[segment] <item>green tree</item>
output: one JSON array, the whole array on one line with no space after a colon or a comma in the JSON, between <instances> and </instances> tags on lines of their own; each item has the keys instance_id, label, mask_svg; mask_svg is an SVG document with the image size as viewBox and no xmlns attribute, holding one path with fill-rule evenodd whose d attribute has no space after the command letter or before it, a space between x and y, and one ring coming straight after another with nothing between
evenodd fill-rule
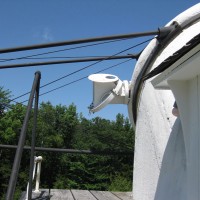
<instances>
[{"instance_id":1,"label":"green tree","mask_svg":"<svg viewBox=\"0 0 200 200\"><path fill-rule=\"evenodd\" d=\"M8 110L0 119L0 140L2 144L11 144L15 145L17 144L19 135L22 125L26 109L25 106L21 105L22 104L18 104L16 105L12 105L12 110Z\"/></svg>"},{"instance_id":2,"label":"green tree","mask_svg":"<svg viewBox=\"0 0 200 200\"><path fill-rule=\"evenodd\" d=\"M19 104L15 105L12 105L12 109L10 109L6 112L3 115L0 119L0 140L1 144L7 144L11 145L11 144L15 145L18 143L18 139L21 127L22 127L23 120L25 112L25 107ZM4 195L6 194L7 189L12 167L13 162L15 154L15 150L13 149L1 149L0 152L0 198L2 194L2 199L5 199ZM17 193L19 194L22 189L24 190L25 186L27 183L28 178L27 167L27 161L29 161L30 154L23 154L22 160L23 158L23 160L21 164L16 190L16 194L15 199L19 199Z\"/></svg>"},{"instance_id":3,"label":"green tree","mask_svg":"<svg viewBox=\"0 0 200 200\"><path fill-rule=\"evenodd\" d=\"M39 146L57 148L72 148L74 136L75 135L76 127L78 123L78 119L76 111L76 105L72 104L68 106L69 107L60 105L54 106L49 102L45 103L41 103L38 116L38 123L37 134L38 132L37 141L37 145ZM58 177L63 177L62 165L63 167L63 155L56 153L47 153L43 152L45 153L40 153L44 158L43 170L42 177L43 182L42 183L48 187L53 187L54 184L60 187L62 181ZM65 162L66 167L68 162ZM60 183L58 184L54 182ZM51 176L48 175L51 174Z\"/></svg>"},{"instance_id":4,"label":"green tree","mask_svg":"<svg viewBox=\"0 0 200 200\"><path fill-rule=\"evenodd\" d=\"M49 102L42 102L39 107L38 114L38 122L36 136L36 146L43 147L83 149L94 151L133 151L134 143L134 132L127 118L120 114L116 115L116 120L112 121L97 117L90 120L86 119L82 114L78 115L75 104L67 106L58 105L54 106ZM36 152L36 156L40 155L43 157L41 178L41 188L70 188L74 189L117 190L131 190L132 178L132 170L133 158L129 156L109 155L84 155L48 152ZM26 107L21 105L13 105L11 109L6 111L0 118L0 138L1 144L17 144L20 131L26 110ZM12 164L14 157L14 150L5 149L0 151L0 196L6 193L6 187L8 183ZM17 183L16 194L20 194L20 191L25 190L27 185L29 169L30 155L30 151L24 151L20 168L20 172ZM30 145L33 123L33 116L31 115L30 121L27 132L26 145ZM122 182L126 183L127 187L122 187Z\"/></svg>"},{"instance_id":5,"label":"green tree","mask_svg":"<svg viewBox=\"0 0 200 200\"><path fill-rule=\"evenodd\" d=\"M11 97L11 92L9 90L5 90L4 88L0 86L0 117L2 117L6 109L10 107L10 102L9 98Z\"/></svg>"}]
</instances>

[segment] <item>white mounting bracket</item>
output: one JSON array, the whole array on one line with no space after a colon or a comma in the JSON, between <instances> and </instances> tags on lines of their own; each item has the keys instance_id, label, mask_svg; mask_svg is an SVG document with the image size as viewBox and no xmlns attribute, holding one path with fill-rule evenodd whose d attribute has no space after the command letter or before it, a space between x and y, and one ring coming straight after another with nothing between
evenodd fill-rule
<instances>
[{"instance_id":1,"label":"white mounting bracket","mask_svg":"<svg viewBox=\"0 0 200 200\"><path fill-rule=\"evenodd\" d=\"M93 101L91 105L89 107L90 112L96 112L100 110L109 104L128 104L129 100L129 82L125 80L121 81L117 76L109 74L92 74L87 78L93 82Z\"/></svg>"}]
</instances>

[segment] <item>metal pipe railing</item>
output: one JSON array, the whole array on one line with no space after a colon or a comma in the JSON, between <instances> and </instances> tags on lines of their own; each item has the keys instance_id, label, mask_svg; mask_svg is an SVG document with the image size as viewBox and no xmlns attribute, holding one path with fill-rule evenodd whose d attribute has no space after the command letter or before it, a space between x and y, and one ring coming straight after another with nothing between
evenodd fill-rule
<instances>
[{"instance_id":1,"label":"metal pipe railing","mask_svg":"<svg viewBox=\"0 0 200 200\"><path fill-rule=\"evenodd\" d=\"M174 27L172 26L174 25L166 27L158 28L158 30L151 31L145 32L140 32L128 34L116 35L107 36L91 38L80 39L72 40L57 42L42 44L40 44L25 46L16 47L4 49L0 49L0 53L6 53L23 51L30 50L47 48L56 47L60 46L71 45L87 43L94 42L111 40L122 39L134 38L141 37L145 36L158 35L159 38L162 38L169 34L173 29Z\"/></svg>"},{"instance_id":2,"label":"metal pipe railing","mask_svg":"<svg viewBox=\"0 0 200 200\"><path fill-rule=\"evenodd\" d=\"M76 63L86 62L106 60L110 60L125 59L131 58L134 59L138 59L140 53L136 54L134 54L119 56L110 56L98 57L90 58L76 59L60 60L54 61L38 62L24 63L12 64L4 65L0 65L0 69L20 68L23 67L40 66L52 65L59 64Z\"/></svg>"},{"instance_id":3,"label":"metal pipe railing","mask_svg":"<svg viewBox=\"0 0 200 200\"><path fill-rule=\"evenodd\" d=\"M74 154L83 154L90 155L88 154L95 155L112 155L129 156L134 156L133 150L127 151L116 151L102 150L104 151L98 150L89 150L73 149L55 148L37 147L35 147L35 151L44 152L52 152ZM0 144L0 149L15 149L18 147L15 145L6 145ZM29 146L24 146L24 150L29 150L32 148Z\"/></svg>"},{"instance_id":4,"label":"metal pipe railing","mask_svg":"<svg viewBox=\"0 0 200 200\"><path fill-rule=\"evenodd\" d=\"M17 149L16 151L14 160L11 174L9 182L6 196L6 200L12 200L14 195L16 184L19 172L19 168L20 166L23 149L25 141L29 118L31 113L34 96L39 83L40 83L41 74L40 72L36 72L32 87L32 89L30 95L26 112L19 138Z\"/></svg>"},{"instance_id":5,"label":"metal pipe railing","mask_svg":"<svg viewBox=\"0 0 200 200\"><path fill-rule=\"evenodd\" d=\"M28 200L31 200L32 188L32 181L34 165L34 156L35 148L36 134L37 118L38 109L39 95L40 81L40 77L37 82L35 93L35 97L34 110L34 116L33 127L32 134L31 149L30 164L29 177L29 181L28 196Z\"/></svg>"}]
</instances>

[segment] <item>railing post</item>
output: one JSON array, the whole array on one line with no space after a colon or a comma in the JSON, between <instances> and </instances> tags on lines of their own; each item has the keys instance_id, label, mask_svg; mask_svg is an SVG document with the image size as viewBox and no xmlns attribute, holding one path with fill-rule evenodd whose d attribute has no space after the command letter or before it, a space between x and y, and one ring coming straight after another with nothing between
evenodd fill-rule
<instances>
[{"instance_id":1,"label":"railing post","mask_svg":"<svg viewBox=\"0 0 200 200\"><path fill-rule=\"evenodd\" d=\"M35 91L35 95L34 112L34 118L32 134L31 150L30 163L29 180L28 196L28 200L31 200L32 192L32 185L34 164L35 145L36 135L37 119L38 108L39 96L40 80L41 76L40 72L37 72L34 74L39 76L37 83L36 89Z\"/></svg>"},{"instance_id":2,"label":"railing post","mask_svg":"<svg viewBox=\"0 0 200 200\"><path fill-rule=\"evenodd\" d=\"M15 156L11 174L9 182L6 196L6 200L12 200L14 195L16 184L19 172L20 162L21 164L21 159L25 141L27 128L28 127L28 123L32 107L33 100L36 89L38 86L38 81L39 81L41 76L40 72L36 72L30 95L27 108L25 117L23 123L22 129L21 130L17 148Z\"/></svg>"}]
</instances>

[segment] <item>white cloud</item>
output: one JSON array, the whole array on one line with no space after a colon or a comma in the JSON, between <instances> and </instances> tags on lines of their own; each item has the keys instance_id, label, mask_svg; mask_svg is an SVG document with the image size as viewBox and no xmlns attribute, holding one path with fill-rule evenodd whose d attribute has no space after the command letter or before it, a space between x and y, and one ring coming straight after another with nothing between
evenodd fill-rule
<instances>
[{"instance_id":1,"label":"white cloud","mask_svg":"<svg viewBox=\"0 0 200 200\"><path fill-rule=\"evenodd\" d=\"M33 30L33 37L40 41L41 42L49 42L53 41L53 35L51 30L49 29L51 28L45 27L44 28L40 28L36 30Z\"/></svg>"},{"instance_id":2,"label":"white cloud","mask_svg":"<svg viewBox=\"0 0 200 200\"><path fill-rule=\"evenodd\" d=\"M46 29L45 27L42 31L42 37L43 41L53 41L53 37L52 33L50 29L46 27Z\"/></svg>"}]
</instances>

